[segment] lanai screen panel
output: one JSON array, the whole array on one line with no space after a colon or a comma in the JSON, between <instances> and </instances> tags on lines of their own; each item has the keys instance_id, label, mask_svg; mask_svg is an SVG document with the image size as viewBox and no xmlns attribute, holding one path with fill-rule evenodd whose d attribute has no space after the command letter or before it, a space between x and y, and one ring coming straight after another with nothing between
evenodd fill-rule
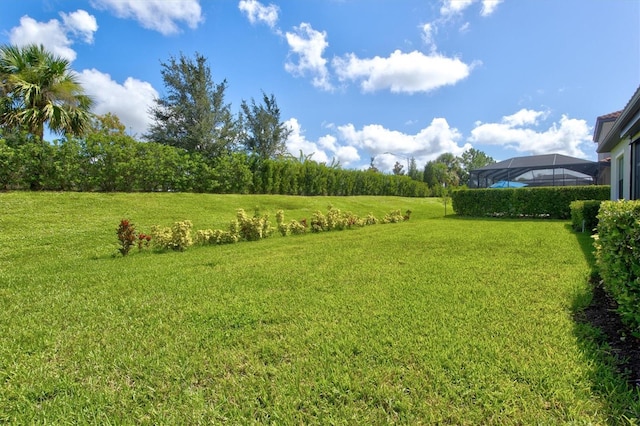
<instances>
[{"instance_id":1,"label":"lanai screen panel","mask_svg":"<svg viewBox=\"0 0 640 426\"><path fill-rule=\"evenodd\" d=\"M599 163L558 154L548 154L535 156L517 157L470 171L469 187L486 188L499 181L515 181L525 183L529 186L554 186L587 185L595 183L600 169Z\"/></svg>"}]
</instances>

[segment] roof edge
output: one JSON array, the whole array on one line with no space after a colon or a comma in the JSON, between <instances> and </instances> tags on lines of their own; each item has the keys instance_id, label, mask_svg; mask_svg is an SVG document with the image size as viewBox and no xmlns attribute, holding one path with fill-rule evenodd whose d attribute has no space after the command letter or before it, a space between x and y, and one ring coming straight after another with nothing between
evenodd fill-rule
<instances>
[{"instance_id":1,"label":"roof edge","mask_svg":"<svg viewBox=\"0 0 640 426\"><path fill-rule=\"evenodd\" d=\"M638 87L618 118L617 118L612 127L605 137L602 143L597 148L596 152L601 153L610 152L618 143L622 139L620 134L622 130L626 125L636 114L640 107L640 85Z\"/></svg>"}]
</instances>

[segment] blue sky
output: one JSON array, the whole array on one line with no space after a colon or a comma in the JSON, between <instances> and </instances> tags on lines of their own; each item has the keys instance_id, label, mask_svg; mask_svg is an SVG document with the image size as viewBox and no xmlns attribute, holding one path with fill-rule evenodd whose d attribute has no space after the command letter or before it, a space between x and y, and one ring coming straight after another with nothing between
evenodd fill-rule
<instances>
[{"instance_id":1,"label":"blue sky","mask_svg":"<svg viewBox=\"0 0 640 426\"><path fill-rule=\"evenodd\" d=\"M396 161L406 164L407 158L414 157L419 167L446 151L458 155L472 146L499 160L531 154L558 153L596 160L592 134L597 116L622 109L640 84L640 2L633 0L296 0L278 1L234 0L3 0L0 6L0 44L39 43L71 61L87 92L95 98L95 113L115 113L133 135L143 135L149 123L148 108L164 91L159 64L181 53L192 57L196 51L208 58L215 83L228 81L227 100L236 114L242 100L261 99L261 92L275 95L284 120L293 131L286 145L296 157L301 151L318 161L338 160L344 168L366 168L374 156L377 167L388 172Z\"/></svg>"}]
</instances>

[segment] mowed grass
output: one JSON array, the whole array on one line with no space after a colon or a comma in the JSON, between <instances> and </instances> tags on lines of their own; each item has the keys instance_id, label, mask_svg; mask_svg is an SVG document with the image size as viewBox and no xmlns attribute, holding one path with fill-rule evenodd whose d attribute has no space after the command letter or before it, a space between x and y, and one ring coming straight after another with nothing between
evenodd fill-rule
<instances>
[{"instance_id":1,"label":"mowed grass","mask_svg":"<svg viewBox=\"0 0 640 426\"><path fill-rule=\"evenodd\" d=\"M573 320L575 311L589 302L589 259L581 248L587 245L561 221L467 220L443 216L444 207L439 200L383 197L346 197L225 196L196 194L1 193L0 198L0 422L16 423L183 424L209 423L336 424L625 424L640 412L636 397L598 343L596 331ZM378 218L395 209L412 210L411 221L337 232L284 237L226 246L193 247L184 252L133 252L126 258L112 256L118 251L115 230L120 219L129 218L144 232L154 224L169 226L176 220L191 219L195 229L225 228L239 207L251 214L256 206L275 221L275 210L285 209L285 220L309 217L317 209L326 212L328 204L363 216L372 211Z\"/></svg>"}]
</instances>

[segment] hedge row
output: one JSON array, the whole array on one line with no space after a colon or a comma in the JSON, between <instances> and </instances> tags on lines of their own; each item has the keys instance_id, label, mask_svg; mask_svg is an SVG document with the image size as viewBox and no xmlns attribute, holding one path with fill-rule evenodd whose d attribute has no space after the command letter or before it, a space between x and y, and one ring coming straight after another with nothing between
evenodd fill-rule
<instances>
[{"instance_id":1,"label":"hedge row","mask_svg":"<svg viewBox=\"0 0 640 426\"><path fill-rule=\"evenodd\" d=\"M570 206L571 212L571 218L572 226L575 231L582 232L586 231L590 232L594 232L598 224L598 220L597 216L602 202L602 200L580 200L571 202Z\"/></svg>"},{"instance_id":2,"label":"hedge row","mask_svg":"<svg viewBox=\"0 0 640 426\"><path fill-rule=\"evenodd\" d=\"M598 217L597 235L594 236L598 269L606 290L618 302L618 311L622 320L636 337L640 337L640 201L604 201L601 206Z\"/></svg>"},{"instance_id":3,"label":"hedge row","mask_svg":"<svg viewBox=\"0 0 640 426\"><path fill-rule=\"evenodd\" d=\"M191 154L177 148L150 142L139 142L126 135L93 134L84 140L64 139L52 144L21 140L7 140L0 138L0 190L35 190L129 192L175 191L182 192L277 194L288 195L379 195L417 197L431 196L431 191L424 182L412 180L409 176L398 176L359 170L347 170L306 159L302 161L291 158L262 161L243 152L235 152L213 159L206 159L197 154Z\"/></svg>"},{"instance_id":4,"label":"hedge row","mask_svg":"<svg viewBox=\"0 0 640 426\"><path fill-rule=\"evenodd\" d=\"M564 186L559 187L506 188L502 189L475 189L459 190L452 193L452 205L455 213L462 216L481 217L540 217L558 219L570 219L571 211L570 205L572 201L581 200L608 200L610 195L610 186Z\"/></svg>"}]
</instances>

